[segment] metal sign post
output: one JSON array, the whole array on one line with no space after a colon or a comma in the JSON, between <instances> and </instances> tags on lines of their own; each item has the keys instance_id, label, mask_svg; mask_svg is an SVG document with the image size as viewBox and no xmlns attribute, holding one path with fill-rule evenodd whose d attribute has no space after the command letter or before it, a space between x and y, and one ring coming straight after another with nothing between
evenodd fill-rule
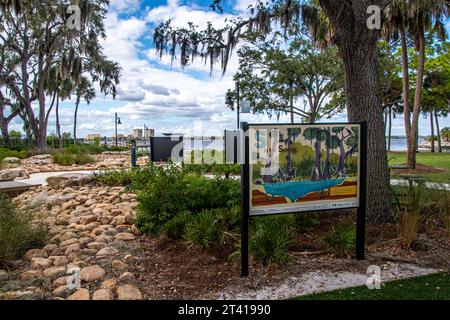
<instances>
[{"instance_id":1,"label":"metal sign post","mask_svg":"<svg viewBox=\"0 0 450 320\"><path fill-rule=\"evenodd\" d=\"M249 273L248 267L249 265L249 254L248 250L249 236L249 224L250 202L250 177L249 173L250 169L249 156L249 137L246 135L244 135L244 149L245 151L244 162L241 166L241 277L247 277ZM245 122L241 124L241 128L244 133L248 131L248 124Z\"/></svg>"}]
</instances>

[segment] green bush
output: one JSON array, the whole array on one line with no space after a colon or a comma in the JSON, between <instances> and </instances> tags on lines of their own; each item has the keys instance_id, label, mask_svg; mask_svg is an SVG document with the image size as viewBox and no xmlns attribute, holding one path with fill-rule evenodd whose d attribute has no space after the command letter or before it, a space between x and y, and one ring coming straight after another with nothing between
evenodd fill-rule
<instances>
[{"instance_id":1,"label":"green bush","mask_svg":"<svg viewBox=\"0 0 450 320\"><path fill-rule=\"evenodd\" d=\"M65 153L74 154L99 154L107 150L108 149L103 146L101 146L97 144L79 144L75 145L71 145L64 149Z\"/></svg>"},{"instance_id":2,"label":"green bush","mask_svg":"<svg viewBox=\"0 0 450 320\"><path fill-rule=\"evenodd\" d=\"M191 212L187 211L184 211L179 213L174 217L163 225L162 230L169 238L176 240L183 238L184 233L186 225L192 218L193 216Z\"/></svg>"},{"instance_id":3,"label":"green bush","mask_svg":"<svg viewBox=\"0 0 450 320\"><path fill-rule=\"evenodd\" d=\"M197 246L203 249L207 249L211 247L216 248L220 246L223 242L224 238L224 234L223 229L219 222L217 211L213 210L205 210L195 215L186 225L185 228L185 233L184 237L191 246Z\"/></svg>"},{"instance_id":4,"label":"green bush","mask_svg":"<svg viewBox=\"0 0 450 320\"><path fill-rule=\"evenodd\" d=\"M103 185L114 186L130 186L133 180L140 171L139 168L133 168L129 170L125 169L116 169L118 170L111 169L105 170L95 174L96 179L99 183Z\"/></svg>"},{"instance_id":5,"label":"green bush","mask_svg":"<svg viewBox=\"0 0 450 320\"><path fill-rule=\"evenodd\" d=\"M325 236L324 239L325 242L328 247L329 248L334 251L335 255L339 257L345 257L354 250L356 242L356 232L355 227L351 224L341 224L333 227L332 231Z\"/></svg>"},{"instance_id":6,"label":"green bush","mask_svg":"<svg viewBox=\"0 0 450 320\"><path fill-rule=\"evenodd\" d=\"M7 197L0 194L0 265L6 264L11 260L21 257L27 250L42 246L46 237L46 230L42 227L33 224L34 214L30 211L20 212L14 207L12 203Z\"/></svg>"},{"instance_id":7,"label":"green bush","mask_svg":"<svg viewBox=\"0 0 450 320\"><path fill-rule=\"evenodd\" d=\"M291 215L285 215L283 216L277 216L261 217L257 218L255 222L253 235L250 240L249 246L250 252L256 261L260 262L265 265L279 264L287 262L289 258L288 247L291 241L291 234L294 223L294 217Z\"/></svg>"},{"instance_id":8,"label":"green bush","mask_svg":"<svg viewBox=\"0 0 450 320\"><path fill-rule=\"evenodd\" d=\"M128 147L112 146L109 149L110 151L115 152L120 152L129 151L129 148Z\"/></svg>"},{"instance_id":9,"label":"green bush","mask_svg":"<svg viewBox=\"0 0 450 320\"><path fill-rule=\"evenodd\" d=\"M94 158L90 155L85 153L70 153L63 151L57 151L52 154L52 158L54 163L64 166L71 166L75 164L82 165L95 162Z\"/></svg>"},{"instance_id":10,"label":"green bush","mask_svg":"<svg viewBox=\"0 0 450 320\"><path fill-rule=\"evenodd\" d=\"M142 233L158 233L161 226L171 219L178 213L184 211L189 211L195 213L205 210L217 208L230 208L240 203L240 185L239 181L217 177L213 179L206 178L202 175L191 174L185 172L178 166L169 163L166 167L158 167L152 164L141 170L135 176L130 186L129 190L137 193L138 207L138 213L137 224Z\"/></svg>"},{"instance_id":11,"label":"green bush","mask_svg":"<svg viewBox=\"0 0 450 320\"><path fill-rule=\"evenodd\" d=\"M0 164L3 160L4 159L10 157L16 157L14 158L24 159L29 157L29 152L26 150L16 151L18 150L13 150L6 148L0 148Z\"/></svg>"},{"instance_id":12,"label":"green bush","mask_svg":"<svg viewBox=\"0 0 450 320\"><path fill-rule=\"evenodd\" d=\"M305 213L300 213L295 215L295 222L296 230L300 233L304 233L312 230L320 225L319 213L315 212L303 212Z\"/></svg>"}]
</instances>

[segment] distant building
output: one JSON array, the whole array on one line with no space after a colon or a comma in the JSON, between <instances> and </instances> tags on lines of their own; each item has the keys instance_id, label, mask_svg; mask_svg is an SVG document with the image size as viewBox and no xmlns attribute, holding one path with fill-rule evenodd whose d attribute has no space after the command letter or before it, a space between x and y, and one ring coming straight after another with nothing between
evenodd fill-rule
<instances>
[{"instance_id":1,"label":"distant building","mask_svg":"<svg viewBox=\"0 0 450 320\"><path fill-rule=\"evenodd\" d=\"M145 138L147 139L153 137L154 137L155 133L155 130L154 129L146 128L145 133Z\"/></svg>"},{"instance_id":2,"label":"distant building","mask_svg":"<svg viewBox=\"0 0 450 320\"><path fill-rule=\"evenodd\" d=\"M142 139L143 135L143 129L133 129L133 130L132 134L133 138L138 139Z\"/></svg>"},{"instance_id":3,"label":"distant building","mask_svg":"<svg viewBox=\"0 0 450 320\"><path fill-rule=\"evenodd\" d=\"M100 140L101 140L102 137L101 134L90 134L86 135L85 139L89 141Z\"/></svg>"},{"instance_id":4,"label":"distant building","mask_svg":"<svg viewBox=\"0 0 450 320\"><path fill-rule=\"evenodd\" d=\"M119 139L124 139L127 137L123 134L118 134L117 137ZM116 136L115 135L114 133L112 136L112 137L114 140Z\"/></svg>"}]
</instances>

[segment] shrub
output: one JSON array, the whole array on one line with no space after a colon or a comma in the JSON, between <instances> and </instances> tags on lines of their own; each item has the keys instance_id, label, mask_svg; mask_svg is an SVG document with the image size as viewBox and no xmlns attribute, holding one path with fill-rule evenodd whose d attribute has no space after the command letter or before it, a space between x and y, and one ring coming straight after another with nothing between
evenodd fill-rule
<instances>
[{"instance_id":1,"label":"shrub","mask_svg":"<svg viewBox=\"0 0 450 320\"><path fill-rule=\"evenodd\" d=\"M65 153L76 154L99 154L108 150L103 146L101 146L97 144L79 144L75 145L71 145L64 149Z\"/></svg>"},{"instance_id":2,"label":"shrub","mask_svg":"<svg viewBox=\"0 0 450 320\"><path fill-rule=\"evenodd\" d=\"M193 216L191 212L187 211L183 211L183 212L178 213L175 217L168 221L163 225L162 230L169 238L176 240L180 239L183 237L185 228L187 223L191 220Z\"/></svg>"},{"instance_id":3,"label":"shrub","mask_svg":"<svg viewBox=\"0 0 450 320\"><path fill-rule=\"evenodd\" d=\"M128 151L129 149L128 147L112 146L109 149L110 151L115 152L121 152Z\"/></svg>"},{"instance_id":4,"label":"shrub","mask_svg":"<svg viewBox=\"0 0 450 320\"><path fill-rule=\"evenodd\" d=\"M131 170L121 169L113 170L115 169L109 169L95 174L96 179L99 183L103 185L114 186L129 186L132 182L136 175L140 173L138 168L132 168Z\"/></svg>"},{"instance_id":5,"label":"shrub","mask_svg":"<svg viewBox=\"0 0 450 320\"><path fill-rule=\"evenodd\" d=\"M329 248L334 251L335 255L338 257L345 257L354 250L356 242L356 232L355 227L351 224L343 224L333 227L331 232L324 237L324 241Z\"/></svg>"},{"instance_id":6,"label":"shrub","mask_svg":"<svg viewBox=\"0 0 450 320\"><path fill-rule=\"evenodd\" d=\"M217 211L213 210L204 210L194 216L192 220L187 223L185 227L185 238L191 246L197 246L203 249L207 249L211 247L216 248L220 246L223 242L224 238L222 226L220 225L217 214Z\"/></svg>"},{"instance_id":7,"label":"shrub","mask_svg":"<svg viewBox=\"0 0 450 320\"><path fill-rule=\"evenodd\" d=\"M44 228L33 224L34 214L30 211L20 212L14 207L12 203L7 197L0 194L0 265L6 264L10 260L20 257L28 250L43 245L46 237L46 232Z\"/></svg>"},{"instance_id":8,"label":"shrub","mask_svg":"<svg viewBox=\"0 0 450 320\"><path fill-rule=\"evenodd\" d=\"M13 150L6 148L0 148L0 164L3 160L4 159L10 157L16 157L14 158L24 159L29 157L29 152L26 150L16 151L18 150Z\"/></svg>"},{"instance_id":9,"label":"shrub","mask_svg":"<svg viewBox=\"0 0 450 320\"><path fill-rule=\"evenodd\" d=\"M171 219L178 213L184 211L189 211L195 213L202 211L217 208L232 207L240 203L240 186L239 182L234 180L221 178L209 179L201 175L189 174L185 172L179 167L173 164L169 164L164 167L159 167L151 164L134 176L129 190L137 193L137 200L139 200L137 225L143 233L158 233L161 226Z\"/></svg>"},{"instance_id":10,"label":"shrub","mask_svg":"<svg viewBox=\"0 0 450 320\"><path fill-rule=\"evenodd\" d=\"M295 222L296 230L301 233L307 232L319 226L320 224L319 214L316 212L306 212L304 213L296 214L295 217Z\"/></svg>"},{"instance_id":11,"label":"shrub","mask_svg":"<svg viewBox=\"0 0 450 320\"><path fill-rule=\"evenodd\" d=\"M291 241L291 232L294 225L294 219L292 215L287 215L283 216L278 216L260 217L256 219L254 235L251 237L249 245L250 252L256 261L260 262L265 265L279 264L287 262L289 258L288 247Z\"/></svg>"}]
</instances>

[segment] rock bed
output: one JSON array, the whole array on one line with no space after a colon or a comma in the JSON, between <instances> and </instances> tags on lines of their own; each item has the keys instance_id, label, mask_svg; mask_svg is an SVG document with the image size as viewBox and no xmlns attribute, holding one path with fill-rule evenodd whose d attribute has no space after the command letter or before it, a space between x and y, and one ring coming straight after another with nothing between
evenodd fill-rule
<instances>
[{"instance_id":1,"label":"rock bed","mask_svg":"<svg viewBox=\"0 0 450 320\"><path fill-rule=\"evenodd\" d=\"M34 207L39 211L40 221L48 227L48 243L45 247L29 250L21 260L14 263L17 267L15 272L2 271L0 278L3 293L0 293L0 299L44 299L95 300L130 299L135 300L142 299L141 291L133 273L141 271L135 263L137 259L133 254L136 247L134 241L138 233L137 228L133 225L136 218L135 209L137 205L134 195L122 193L123 188L100 187L93 184L82 187L68 187L56 190L46 187L40 187L22 195L16 199L20 210L28 206ZM78 274L82 285L77 289L70 289L74 274ZM14 290L4 290L9 287Z\"/></svg>"}]
</instances>

